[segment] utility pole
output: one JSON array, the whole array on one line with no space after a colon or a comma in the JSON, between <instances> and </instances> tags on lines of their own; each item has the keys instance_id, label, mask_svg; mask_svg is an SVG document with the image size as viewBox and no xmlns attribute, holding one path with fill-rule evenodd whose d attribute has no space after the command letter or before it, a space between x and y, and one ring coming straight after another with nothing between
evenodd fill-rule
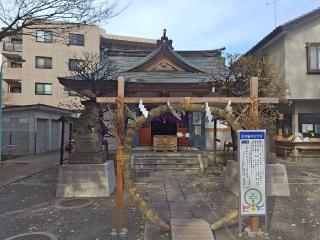
<instances>
[{"instance_id":1,"label":"utility pole","mask_svg":"<svg viewBox=\"0 0 320 240\"><path fill-rule=\"evenodd\" d=\"M274 24L276 29L277 25L277 9L278 1L280 0L271 0L271 1L266 3L266 6L270 6L273 5L274 11Z\"/></svg>"}]
</instances>

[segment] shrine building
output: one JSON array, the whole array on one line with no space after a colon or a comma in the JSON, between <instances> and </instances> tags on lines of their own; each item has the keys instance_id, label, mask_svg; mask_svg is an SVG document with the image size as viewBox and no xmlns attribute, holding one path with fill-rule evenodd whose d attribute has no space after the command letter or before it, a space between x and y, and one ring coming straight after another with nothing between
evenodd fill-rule
<instances>
[{"instance_id":1,"label":"shrine building","mask_svg":"<svg viewBox=\"0 0 320 240\"><path fill-rule=\"evenodd\" d=\"M114 49L106 48L100 54L118 66L119 75L124 77L125 81L125 96L138 98L157 97L200 97L209 96L211 97L220 96L215 87L214 77L217 73L219 65L223 60L221 55L224 48L212 50L190 51L176 51L173 46L173 41L168 38L165 29L163 35L157 42L153 49ZM225 140L231 141L230 136L230 129L225 125L220 122L215 120L216 129L214 134L214 124L208 124L205 113L201 112L186 112L180 113L170 112L166 112L140 128L132 147L145 149L152 148L156 145L155 141L163 141L163 136L170 146L170 141L176 142L176 149L169 146L167 150L196 149L214 149L213 142L214 135L222 142L218 144L218 148L222 148ZM74 91L90 93L90 83L70 78L59 78L61 84ZM105 96L116 97L117 81L116 80L105 81L101 96ZM133 111L137 116L143 114L137 104ZM147 109L153 108L157 106L155 103L151 104L144 103Z\"/></svg>"}]
</instances>

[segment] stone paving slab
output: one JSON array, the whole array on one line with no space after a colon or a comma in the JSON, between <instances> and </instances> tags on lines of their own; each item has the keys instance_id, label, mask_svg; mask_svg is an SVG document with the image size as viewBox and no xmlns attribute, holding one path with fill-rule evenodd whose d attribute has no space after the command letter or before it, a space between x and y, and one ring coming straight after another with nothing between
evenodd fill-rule
<instances>
[{"instance_id":1,"label":"stone paving slab","mask_svg":"<svg viewBox=\"0 0 320 240\"><path fill-rule=\"evenodd\" d=\"M185 200L185 199L181 191L175 190L170 190L168 191L167 189L167 198L169 202L179 202L177 201L184 202Z\"/></svg>"},{"instance_id":2,"label":"stone paving slab","mask_svg":"<svg viewBox=\"0 0 320 240\"><path fill-rule=\"evenodd\" d=\"M206 220L193 218L194 219L171 219L171 230L172 240L195 240L193 239L202 240L214 240L213 234L211 230L210 225L205 221Z\"/></svg>"},{"instance_id":3,"label":"stone paving slab","mask_svg":"<svg viewBox=\"0 0 320 240\"><path fill-rule=\"evenodd\" d=\"M171 218L193 218L194 216L191 210L186 202L170 202L169 205L170 210L170 214Z\"/></svg>"},{"instance_id":4,"label":"stone paving slab","mask_svg":"<svg viewBox=\"0 0 320 240\"><path fill-rule=\"evenodd\" d=\"M148 189L148 202L151 207L155 209L164 220L168 222L171 221L172 233L172 239L177 240L183 239L212 240L213 236L210 226L206 221L211 221L216 217L213 213L208 203L196 189L185 173L179 172L158 172L150 174ZM145 240L150 240L157 239L157 226L147 221L146 223L145 236Z\"/></svg>"}]
</instances>

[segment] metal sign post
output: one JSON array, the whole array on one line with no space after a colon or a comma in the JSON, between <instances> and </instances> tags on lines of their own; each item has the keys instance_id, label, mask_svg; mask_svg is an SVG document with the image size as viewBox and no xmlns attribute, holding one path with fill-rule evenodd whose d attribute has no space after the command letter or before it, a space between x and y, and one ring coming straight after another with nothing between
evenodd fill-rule
<instances>
[{"instance_id":1,"label":"metal sign post","mask_svg":"<svg viewBox=\"0 0 320 240\"><path fill-rule=\"evenodd\" d=\"M239 213L240 211L239 227L240 233L242 232L241 223L242 217L251 217L251 222L250 226L252 232L257 233L259 229L259 216L265 216L265 232L267 232L267 214L266 179L266 130L240 130L238 133L238 158L240 191L239 198L240 196Z\"/></svg>"}]
</instances>

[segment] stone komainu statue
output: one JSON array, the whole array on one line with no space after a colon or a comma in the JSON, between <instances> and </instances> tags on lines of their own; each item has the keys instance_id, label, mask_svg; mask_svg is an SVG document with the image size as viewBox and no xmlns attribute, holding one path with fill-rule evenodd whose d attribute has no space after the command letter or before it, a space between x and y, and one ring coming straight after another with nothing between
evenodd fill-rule
<instances>
[{"instance_id":1,"label":"stone komainu statue","mask_svg":"<svg viewBox=\"0 0 320 240\"><path fill-rule=\"evenodd\" d=\"M75 122L75 132L77 136L81 135L97 133L95 134L101 134L101 129L102 131L101 125L101 121L99 118L99 112L97 108L95 107L89 110L86 109Z\"/></svg>"},{"instance_id":2,"label":"stone komainu statue","mask_svg":"<svg viewBox=\"0 0 320 240\"><path fill-rule=\"evenodd\" d=\"M103 149L102 144L102 132L101 121L99 117L99 110L97 106L93 103L88 103L85 106L85 110L75 122L75 145L73 153L69 157L69 164L98 164L106 162L106 153Z\"/></svg>"}]
</instances>

